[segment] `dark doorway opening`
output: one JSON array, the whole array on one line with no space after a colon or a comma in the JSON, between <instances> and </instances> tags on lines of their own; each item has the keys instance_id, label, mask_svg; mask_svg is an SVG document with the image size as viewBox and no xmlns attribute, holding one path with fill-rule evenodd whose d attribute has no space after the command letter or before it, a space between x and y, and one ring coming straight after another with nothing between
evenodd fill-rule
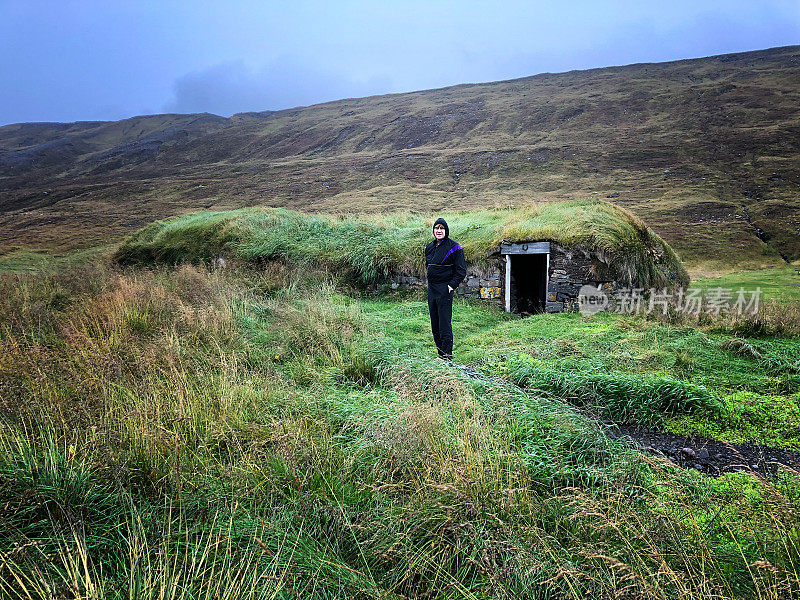
<instances>
[{"instance_id":1,"label":"dark doorway opening","mask_svg":"<svg viewBox=\"0 0 800 600\"><path fill-rule=\"evenodd\" d=\"M510 292L510 308L512 312L523 314L535 314L545 312L547 297L547 282L548 254L544 253L536 254L509 254L511 279Z\"/></svg>"}]
</instances>

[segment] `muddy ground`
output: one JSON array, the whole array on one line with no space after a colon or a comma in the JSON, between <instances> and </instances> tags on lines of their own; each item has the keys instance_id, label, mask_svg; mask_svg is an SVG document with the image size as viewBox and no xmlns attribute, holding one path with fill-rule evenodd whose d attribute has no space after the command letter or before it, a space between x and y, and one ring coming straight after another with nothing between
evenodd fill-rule
<instances>
[{"instance_id":1,"label":"muddy ground","mask_svg":"<svg viewBox=\"0 0 800 600\"><path fill-rule=\"evenodd\" d=\"M800 452L784 449L773 448L753 443L733 444L717 440L696 436L681 436L642 427L609 423L607 427L608 435L617 439L625 437L644 452L665 457L681 467L693 468L710 475L719 475L726 472L746 471L764 475L773 474L782 469L787 469L800 472Z\"/></svg>"}]
</instances>

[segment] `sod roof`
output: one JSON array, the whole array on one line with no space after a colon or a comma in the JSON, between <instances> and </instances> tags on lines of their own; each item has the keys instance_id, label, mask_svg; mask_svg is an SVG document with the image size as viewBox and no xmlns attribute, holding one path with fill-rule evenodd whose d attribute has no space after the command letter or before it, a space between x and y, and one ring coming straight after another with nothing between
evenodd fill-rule
<instances>
[{"instance_id":1,"label":"sod roof","mask_svg":"<svg viewBox=\"0 0 800 600\"><path fill-rule=\"evenodd\" d=\"M198 212L152 223L127 238L115 256L122 263L173 263L209 260L221 255L251 262L262 262L280 258L296 264L321 266L364 283L379 282L396 273L421 273L425 270L422 249L432 239L431 226L437 216L447 219L451 236L463 246L467 262L486 263L498 250L501 242L544 240L589 252L595 261L598 277L645 288L688 284L688 274L673 250L640 219L625 209L601 200L588 199L540 204L520 209L493 209L449 212L428 216L411 213L351 216L311 215L280 208L251 208L220 212Z\"/></svg>"}]
</instances>

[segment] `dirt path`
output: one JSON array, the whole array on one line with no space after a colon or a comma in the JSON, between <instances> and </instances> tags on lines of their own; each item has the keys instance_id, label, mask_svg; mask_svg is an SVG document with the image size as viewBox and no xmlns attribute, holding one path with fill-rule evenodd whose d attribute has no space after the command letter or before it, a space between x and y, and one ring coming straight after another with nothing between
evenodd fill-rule
<instances>
[{"instance_id":1,"label":"dirt path","mask_svg":"<svg viewBox=\"0 0 800 600\"><path fill-rule=\"evenodd\" d=\"M784 449L772 448L753 443L732 444L708 438L689 436L681 436L635 426L630 426L607 423L607 434L616 440L625 436L644 452L665 457L681 467L692 468L711 475L718 475L727 472L747 471L763 475L776 473L779 469L787 469L800 472L800 452Z\"/></svg>"}]
</instances>

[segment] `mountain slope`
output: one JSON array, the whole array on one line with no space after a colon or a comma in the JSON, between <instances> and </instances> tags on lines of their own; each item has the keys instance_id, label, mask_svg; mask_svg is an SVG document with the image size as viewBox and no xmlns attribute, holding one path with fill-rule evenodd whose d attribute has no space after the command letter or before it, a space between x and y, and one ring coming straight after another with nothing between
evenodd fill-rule
<instances>
[{"instance_id":1,"label":"mountain slope","mask_svg":"<svg viewBox=\"0 0 800 600\"><path fill-rule=\"evenodd\" d=\"M26 244L65 249L115 239L150 220L201 208L225 209L256 205L283 206L309 211L360 212L527 205L535 202L586 196L606 197L640 215L695 268L756 266L800 259L800 45L696 59L537 75L522 79L340 101L282 111L239 114L227 119L211 115L157 115L104 123L12 125L0 128L0 252Z\"/></svg>"}]
</instances>

